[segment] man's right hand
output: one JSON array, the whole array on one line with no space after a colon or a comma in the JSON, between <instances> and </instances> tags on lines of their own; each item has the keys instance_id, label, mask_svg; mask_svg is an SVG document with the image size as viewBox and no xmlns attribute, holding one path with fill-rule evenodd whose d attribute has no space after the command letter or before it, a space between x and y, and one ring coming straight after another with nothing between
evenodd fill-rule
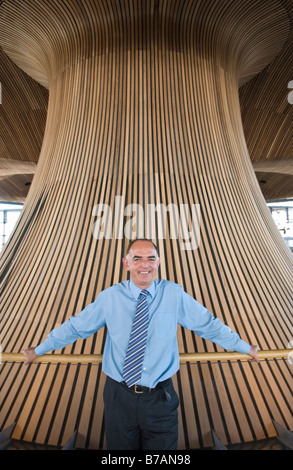
<instances>
[{"instance_id":1,"label":"man's right hand","mask_svg":"<svg viewBox=\"0 0 293 470\"><path fill-rule=\"evenodd\" d=\"M25 356L25 360L24 364L26 364L26 365L32 362L38 357L36 353L35 352L35 348L33 347L29 348L28 348L21 351L24 356Z\"/></svg>"}]
</instances>

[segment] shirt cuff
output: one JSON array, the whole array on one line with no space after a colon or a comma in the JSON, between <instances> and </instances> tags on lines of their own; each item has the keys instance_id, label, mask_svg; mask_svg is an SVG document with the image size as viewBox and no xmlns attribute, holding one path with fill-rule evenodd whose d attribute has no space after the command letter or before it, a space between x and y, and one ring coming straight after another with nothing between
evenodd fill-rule
<instances>
[{"instance_id":1,"label":"shirt cuff","mask_svg":"<svg viewBox=\"0 0 293 470\"><path fill-rule=\"evenodd\" d=\"M251 346L249 344L242 340L240 340L239 345L238 343L237 348L238 352L245 354L248 354L250 352Z\"/></svg>"},{"instance_id":2,"label":"shirt cuff","mask_svg":"<svg viewBox=\"0 0 293 470\"><path fill-rule=\"evenodd\" d=\"M53 350L52 349L50 346L46 345L46 341L45 341L35 348L35 353L39 356L40 356L49 352Z\"/></svg>"}]
</instances>

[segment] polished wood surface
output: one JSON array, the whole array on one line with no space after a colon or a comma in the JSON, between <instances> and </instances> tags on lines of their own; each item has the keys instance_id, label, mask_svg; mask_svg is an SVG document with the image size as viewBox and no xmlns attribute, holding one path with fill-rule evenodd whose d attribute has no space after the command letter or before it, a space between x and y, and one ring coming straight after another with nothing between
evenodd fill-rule
<instances>
[{"instance_id":1,"label":"polished wood surface","mask_svg":"<svg viewBox=\"0 0 293 470\"><path fill-rule=\"evenodd\" d=\"M258 343L262 350L287 349L292 336L292 255L281 238L270 216L254 173L243 130L238 88L244 86L280 55L290 36L289 10L277 0L263 1L136 1L54 1L14 0L0 5L1 47L15 64L50 91L43 142L34 178L19 222L1 257L1 342L4 353L19 353L23 347L37 345L55 327L93 301L101 290L126 278L121 262L128 240L114 235L129 222L129 215L114 220L115 233L111 239L93 237L95 205L105 203L115 212L115 197L122 196L125 206L136 203L145 210L148 204L200 205L200 240L197 249L182 250L182 238L171 238L171 220L164 240L154 228L153 238L158 245L161 259L160 276L177 282L250 343ZM180 398L180 427L179 448L210 446L210 429L214 429L223 442L236 443L275 435L271 419L292 428L292 367L286 357L256 364L245 361L221 363L183 363L173 380ZM15 438L57 445L64 443L78 429L78 448L104 448L104 434L102 395L105 378L100 365L61 364L41 363L27 367L19 362L1 364L1 428L16 420ZM179 327L178 338L180 354L222 352L220 348ZM65 348L64 354L102 354L106 331L101 330L90 338ZM135 229L138 236L152 236L147 220L139 219Z\"/></svg>"},{"instance_id":2,"label":"polished wood surface","mask_svg":"<svg viewBox=\"0 0 293 470\"><path fill-rule=\"evenodd\" d=\"M189 362L228 361L242 360L244 361L251 360L250 355L234 352L227 352L209 353L204 352L200 353L180 353L180 363ZM85 354L55 354L46 354L37 357L34 361L34 363L71 363L90 364L88 363L98 364L102 363L103 355ZM260 360L271 359L290 358L292 354L292 349L281 349L279 350L274 350L258 351L258 356ZM11 353L1 353L1 362L24 362L25 358L23 354Z\"/></svg>"}]
</instances>

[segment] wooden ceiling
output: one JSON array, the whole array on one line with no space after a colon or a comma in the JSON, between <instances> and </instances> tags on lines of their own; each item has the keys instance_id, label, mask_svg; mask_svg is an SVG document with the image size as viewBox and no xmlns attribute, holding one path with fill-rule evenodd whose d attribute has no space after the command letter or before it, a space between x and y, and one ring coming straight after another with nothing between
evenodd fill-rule
<instances>
[{"instance_id":1,"label":"wooden ceiling","mask_svg":"<svg viewBox=\"0 0 293 470\"><path fill-rule=\"evenodd\" d=\"M29 189L29 184L32 180L38 160L42 144L46 121L48 101L48 90L31 78L9 59L7 55L0 49L2 96L2 105L0 105L1 126L0 137L0 201L9 202L24 202Z\"/></svg>"},{"instance_id":2,"label":"wooden ceiling","mask_svg":"<svg viewBox=\"0 0 293 470\"><path fill-rule=\"evenodd\" d=\"M288 86L293 77L293 56L292 52L293 34L293 2L289 0L282 0L282 4L287 10L291 26L289 37L277 57L261 72L240 89L240 99L244 132L249 153L262 191L266 200L271 200L293 197L293 104L289 97L290 88Z\"/></svg>"},{"instance_id":3,"label":"wooden ceiling","mask_svg":"<svg viewBox=\"0 0 293 470\"><path fill-rule=\"evenodd\" d=\"M293 30L292 26L293 18L293 2L289 0L284 0L280 2L286 8L291 24L290 34L282 49L272 61L259 73L239 88L244 132L249 153L264 197L268 200L293 197L293 141L292 137L293 105L289 103L288 98L289 91L288 85L293 76L293 59L292 48ZM0 146L0 201L15 202L24 202L34 173L33 169L38 161L45 129L48 101L48 91L45 79L33 73L33 75L41 81L42 85L29 76L14 63L0 47L2 95L2 104L0 108L1 123ZM30 173L19 171L18 161L33 163ZM15 175L6 173L3 163L5 159L10 161L10 170L15 164ZM274 166L267 165L267 161L274 162ZM248 73L246 79L250 79L251 73ZM282 162L286 161L286 169Z\"/></svg>"}]
</instances>

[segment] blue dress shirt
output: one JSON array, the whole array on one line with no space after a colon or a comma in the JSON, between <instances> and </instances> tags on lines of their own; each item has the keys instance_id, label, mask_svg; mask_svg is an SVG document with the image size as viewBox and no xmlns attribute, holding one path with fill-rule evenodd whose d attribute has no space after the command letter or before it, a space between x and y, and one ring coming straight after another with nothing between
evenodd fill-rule
<instances>
[{"instance_id":1,"label":"blue dress shirt","mask_svg":"<svg viewBox=\"0 0 293 470\"><path fill-rule=\"evenodd\" d=\"M166 280L155 280L148 289L149 323L148 336L140 384L149 387L155 387L157 383L174 375L179 368L179 356L177 338L177 323L201 336L216 343L225 349L237 351L246 354L250 351L250 346L219 319L213 317L211 313L183 290L182 286ZM102 327L107 326L108 331L103 356L103 372L118 382L123 381L122 370L139 295L141 291L132 281L128 280L112 286L101 292L96 299L77 315L70 318L58 328L51 331L46 340L37 347L35 351L38 356L53 350L60 349L72 343L78 338L86 338L93 334Z\"/></svg>"}]
</instances>

